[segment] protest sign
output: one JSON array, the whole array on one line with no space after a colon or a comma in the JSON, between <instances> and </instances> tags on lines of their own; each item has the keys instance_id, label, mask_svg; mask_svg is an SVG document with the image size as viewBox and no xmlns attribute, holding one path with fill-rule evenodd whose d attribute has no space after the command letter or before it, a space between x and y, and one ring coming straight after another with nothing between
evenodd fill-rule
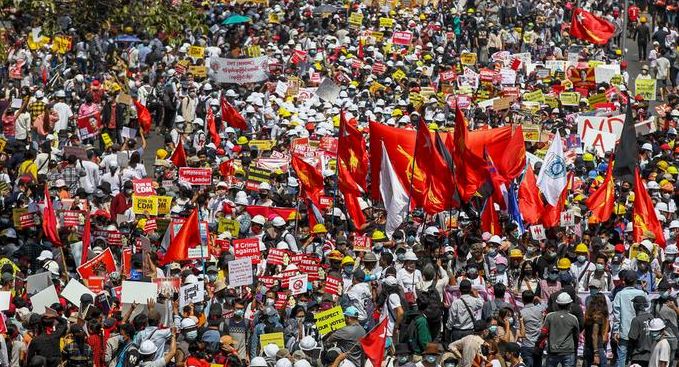
<instances>
[{"instance_id":1,"label":"protest sign","mask_svg":"<svg viewBox=\"0 0 679 367\"><path fill-rule=\"evenodd\" d=\"M82 213L80 211L70 210L65 210L62 212L63 216L63 223L65 227L73 227L77 226L81 224L81 217Z\"/></svg>"},{"instance_id":2,"label":"protest sign","mask_svg":"<svg viewBox=\"0 0 679 367\"><path fill-rule=\"evenodd\" d=\"M229 280L229 286L236 287L250 285L254 283L252 263L249 258L242 258L234 260L228 262Z\"/></svg>"},{"instance_id":3,"label":"protest sign","mask_svg":"<svg viewBox=\"0 0 679 367\"><path fill-rule=\"evenodd\" d=\"M543 90L537 90L532 92L524 93L522 97L523 101L534 102L544 103L544 95L542 91Z\"/></svg>"},{"instance_id":4,"label":"protest sign","mask_svg":"<svg viewBox=\"0 0 679 367\"><path fill-rule=\"evenodd\" d=\"M585 150L590 151L595 151L599 157L605 157L607 152L611 152L615 149L616 139L615 134L607 132L602 131L598 131L590 129L585 134L582 140Z\"/></svg>"},{"instance_id":5,"label":"protest sign","mask_svg":"<svg viewBox=\"0 0 679 367\"><path fill-rule=\"evenodd\" d=\"M225 83L240 84L261 82L268 79L268 74L269 68L267 55L255 58L236 59L218 58L211 58L210 68L213 72L212 76L218 83Z\"/></svg>"},{"instance_id":6,"label":"protest sign","mask_svg":"<svg viewBox=\"0 0 679 367\"><path fill-rule=\"evenodd\" d=\"M657 97L656 94L657 89L656 86L656 79L639 79L639 78L635 80L635 94L643 97L647 101L655 101Z\"/></svg>"},{"instance_id":7,"label":"protest sign","mask_svg":"<svg viewBox=\"0 0 679 367\"><path fill-rule=\"evenodd\" d=\"M276 141L274 140L253 140L255 139L248 141L248 145L251 147L255 147L257 150L262 151L269 151L276 145Z\"/></svg>"},{"instance_id":8,"label":"protest sign","mask_svg":"<svg viewBox=\"0 0 679 367\"><path fill-rule=\"evenodd\" d=\"M412 32L406 31L398 31L393 33L392 38L392 43L395 45L409 46L412 40L413 36Z\"/></svg>"},{"instance_id":9,"label":"protest sign","mask_svg":"<svg viewBox=\"0 0 679 367\"><path fill-rule=\"evenodd\" d=\"M532 142L539 142L540 140L540 133L541 129L540 125L536 124L526 124L522 125L522 130L524 138L525 141Z\"/></svg>"},{"instance_id":10,"label":"protest sign","mask_svg":"<svg viewBox=\"0 0 679 367\"><path fill-rule=\"evenodd\" d=\"M157 284L158 288L158 294L162 294L169 298L171 298L174 294L179 292L181 287L181 278L177 277L166 277L162 278L157 278L152 281Z\"/></svg>"},{"instance_id":11,"label":"protest sign","mask_svg":"<svg viewBox=\"0 0 679 367\"><path fill-rule=\"evenodd\" d=\"M132 195L132 206L134 214L139 214L157 216L158 214L158 198L155 196L141 196Z\"/></svg>"},{"instance_id":12,"label":"protest sign","mask_svg":"<svg viewBox=\"0 0 679 367\"><path fill-rule=\"evenodd\" d=\"M657 131L656 116L651 116L651 117L641 122L635 124L635 129L637 137L640 136L651 134Z\"/></svg>"},{"instance_id":13,"label":"protest sign","mask_svg":"<svg viewBox=\"0 0 679 367\"><path fill-rule=\"evenodd\" d=\"M106 250L101 253L90 260L86 262L77 268L77 271L83 279L87 279L92 276L102 274L109 274L116 271L116 266L113 254L110 248L106 248Z\"/></svg>"},{"instance_id":14,"label":"protest sign","mask_svg":"<svg viewBox=\"0 0 679 367\"><path fill-rule=\"evenodd\" d=\"M218 226L217 233L223 233L228 230L231 234L231 235L237 237L240 232L240 224L237 220L224 218L220 218L218 222Z\"/></svg>"},{"instance_id":15,"label":"protest sign","mask_svg":"<svg viewBox=\"0 0 679 367\"><path fill-rule=\"evenodd\" d=\"M50 272L44 272L28 276L26 280L26 292L30 295L35 294L47 288L53 284L51 277Z\"/></svg>"},{"instance_id":16,"label":"protest sign","mask_svg":"<svg viewBox=\"0 0 679 367\"><path fill-rule=\"evenodd\" d=\"M324 292L328 294L335 295L340 295L342 288L343 283L342 279L331 276L327 276L325 280L324 287Z\"/></svg>"},{"instance_id":17,"label":"protest sign","mask_svg":"<svg viewBox=\"0 0 679 367\"><path fill-rule=\"evenodd\" d=\"M132 180L133 183L134 195L139 196L148 196L155 195L155 190L153 187L153 180L149 178L144 179L140 179Z\"/></svg>"},{"instance_id":18,"label":"protest sign","mask_svg":"<svg viewBox=\"0 0 679 367\"><path fill-rule=\"evenodd\" d=\"M66 286L62 291L60 295L70 302L80 308L80 299L83 294L90 294L93 299L96 295L91 291L84 285L75 279L71 278L69 282Z\"/></svg>"},{"instance_id":19,"label":"protest sign","mask_svg":"<svg viewBox=\"0 0 679 367\"><path fill-rule=\"evenodd\" d=\"M583 116L577 116L576 121L578 128L578 134L583 141L588 130L592 130L605 132L615 134L616 140L619 139L622 133L625 117L626 116L622 114L609 117Z\"/></svg>"},{"instance_id":20,"label":"protest sign","mask_svg":"<svg viewBox=\"0 0 679 367\"><path fill-rule=\"evenodd\" d=\"M392 28L394 24L394 19L385 17L380 17L379 20L379 26L382 27L388 28Z\"/></svg>"},{"instance_id":21,"label":"protest sign","mask_svg":"<svg viewBox=\"0 0 679 367\"><path fill-rule=\"evenodd\" d=\"M157 202L157 215L160 215L169 214L171 209L172 203L172 199L174 199L170 196L156 196Z\"/></svg>"},{"instance_id":22,"label":"protest sign","mask_svg":"<svg viewBox=\"0 0 679 367\"><path fill-rule=\"evenodd\" d=\"M356 29L360 29L361 26L364 18L363 14L356 12L352 12L349 17L348 21L350 28Z\"/></svg>"},{"instance_id":23,"label":"protest sign","mask_svg":"<svg viewBox=\"0 0 679 367\"><path fill-rule=\"evenodd\" d=\"M78 117L77 122L78 132L81 140L93 138L100 134L101 127L101 119L100 112L95 112L90 114Z\"/></svg>"},{"instance_id":24,"label":"protest sign","mask_svg":"<svg viewBox=\"0 0 679 367\"><path fill-rule=\"evenodd\" d=\"M9 310L10 306L11 295L11 291L0 291L0 311L4 311Z\"/></svg>"},{"instance_id":25,"label":"protest sign","mask_svg":"<svg viewBox=\"0 0 679 367\"><path fill-rule=\"evenodd\" d=\"M46 308L50 307L54 304L59 302L59 298L55 288L53 284L47 288L30 297L32 309L33 312L42 315L45 311ZM78 304L79 306L79 299Z\"/></svg>"},{"instance_id":26,"label":"protest sign","mask_svg":"<svg viewBox=\"0 0 679 367\"><path fill-rule=\"evenodd\" d=\"M121 299L120 297L121 303L126 304L136 303L141 304L146 304L149 299L156 299L159 284L147 282L127 281L122 281Z\"/></svg>"},{"instance_id":27,"label":"protest sign","mask_svg":"<svg viewBox=\"0 0 679 367\"><path fill-rule=\"evenodd\" d=\"M284 265L284 260L287 255L287 254L286 250L281 249L271 248L269 251L267 259L267 266L268 264L275 265Z\"/></svg>"},{"instance_id":28,"label":"protest sign","mask_svg":"<svg viewBox=\"0 0 679 367\"><path fill-rule=\"evenodd\" d=\"M333 331L338 330L346 326L345 317L344 319L343 311L341 306L337 306L325 311L316 313L314 316L316 321L317 330L321 335L325 335Z\"/></svg>"},{"instance_id":29,"label":"protest sign","mask_svg":"<svg viewBox=\"0 0 679 367\"><path fill-rule=\"evenodd\" d=\"M305 293L307 290L308 278L308 274L303 274L294 276L289 279L289 288L291 291L292 295L297 295Z\"/></svg>"},{"instance_id":30,"label":"protest sign","mask_svg":"<svg viewBox=\"0 0 679 367\"><path fill-rule=\"evenodd\" d=\"M537 241L544 240L546 239L546 235L545 230L543 225L532 225L530 228L532 239Z\"/></svg>"},{"instance_id":31,"label":"protest sign","mask_svg":"<svg viewBox=\"0 0 679 367\"><path fill-rule=\"evenodd\" d=\"M321 83L317 89L315 93L318 97L324 101L332 103L336 100L339 95L340 91L340 87L336 84L329 78L325 78Z\"/></svg>"},{"instance_id":32,"label":"protest sign","mask_svg":"<svg viewBox=\"0 0 679 367\"><path fill-rule=\"evenodd\" d=\"M571 211L565 211L560 213L560 225L561 227L574 226L575 224L575 216L573 212Z\"/></svg>"},{"instance_id":33,"label":"protest sign","mask_svg":"<svg viewBox=\"0 0 679 367\"><path fill-rule=\"evenodd\" d=\"M236 259L246 258L250 258L253 263L259 262L260 249L259 251L259 238L247 238L245 239L236 239L232 241L234 249L234 255Z\"/></svg>"},{"instance_id":34,"label":"protest sign","mask_svg":"<svg viewBox=\"0 0 679 367\"><path fill-rule=\"evenodd\" d=\"M599 65L595 67L594 71L595 77L595 81L597 84L602 83L610 83L612 78L616 75L620 74L620 64L609 64L607 65Z\"/></svg>"},{"instance_id":35,"label":"protest sign","mask_svg":"<svg viewBox=\"0 0 679 367\"><path fill-rule=\"evenodd\" d=\"M281 348L285 348L284 336L284 332L278 332L274 333L260 334L260 346L263 351L264 347L270 344L274 344Z\"/></svg>"},{"instance_id":36,"label":"protest sign","mask_svg":"<svg viewBox=\"0 0 679 367\"><path fill-rule=\"evenodd\" d=\"M191 185L204 186L211 185L212 181L212 172L210 168L202 168L181 167L179 170L179 181L187 183Z\"/></svg>"},{"instance_id":37,"label":"protest sign","mask_svg":"<svg viewBox=\"0 0 679 367\"><path fill-rule=\"evenodd\" d=\"M195 303L203 302L205 298L205 291L203 282L197 282L199 283L188 284L181 287L179 293L179 305L180 309L187 305Z\"/></svg>"},{"instance_id":38,"label":"protest sign","mask_svg":"<svg viewBox=\"0 0 679 367\"><path fill-rule=\"evenodd\" d=\"M576 92L564 92L560 94L559 98L561 102L564 106L578 106L580 101L580 94Z\"/></svg>"},{"instance_id":39,"label":"protest sign","mask_svg":"<svg viewBox=\"0 0 679 367\"><path fill-rule=\"evenodd\" d=\"M54 37L51 50L61 54L64 54L72 49L72 37L64 35L58 35Z\"/></svg>"},{"instance_id":40,"label":"protest sign","mask_svg":"<svg viewBox=\"0 0 679 367\"><path fill-rule=\"evenodd\" d=\"M463 52L460 56L460 63L463 65L475 65L477 61L477 54L472 52Z\"/></svg>"},{"instance_id":41,"label":"protest sign","mask_svg":"<svg viewBox=\"0 0 679 367\"><path fill-rule=\"evenodd\" d=\"M366 235L363 235L359 236L355 236L353 241L354 247L354 251L364 252L368 252L372 250L371 238Z\"/></svg>"},{"instance_id":42,"label":"protest sign","mask_svg":"<svg viewBox=\"0 0 679 367\"><path fill-rule=\"evenodd\" d=\"M190 46L187 55L192 58L197 59L201 59L204 57L205 49L204 47L200 46Z\"/></svg>"}]
</instances>

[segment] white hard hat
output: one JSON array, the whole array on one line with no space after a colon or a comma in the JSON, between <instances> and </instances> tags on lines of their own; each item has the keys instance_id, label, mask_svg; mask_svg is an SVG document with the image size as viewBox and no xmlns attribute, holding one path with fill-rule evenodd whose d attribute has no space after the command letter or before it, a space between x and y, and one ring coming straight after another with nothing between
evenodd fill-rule
<instances>
[{"instance_id":1,"label":"white hard hat","mask_svg":"<svg viewBox=\"0 0 679 367\"><path fill-rule=\"evenodd\" d=\"M679 253L679 248L675 245L668 245L665 249L665 254L668 255L675 255Z\"/></svg>"},{"instance_id":2,"label":"white hard hat","mask_svg":"<svg viewBox=\"0 0 679 367\"><path fill-rule=\"evenodd\" d=\"M653 149L651 144L649 143L644 143L642 146L642 150L652 151Z\"/></svg>"},{"instance_id":3,"label":"white hard hat","mask_svg":"<svg viewBox=\"0 0 679 367\"><path fill-rule=\"evenodd\" d=\"M660 331L664 329L665 329L666 325L664 321L660 318L654 318L649 322L648 326L648 330L651 331Z\"/></svg>"},{"instance_id":4,"label":"white hard hat","mask_svg":"<svg viewBox=\"0 0 679 367\"><path fill-rule=\"evenodd\" d=\"M646 185L646 187L648 190L655 189L660 189L660 187L657 181L648 181Z\"/></svg>"},{"instance_id":5,"label":"white hard hat","mask_svg":"<svg viewBox=\"0 0 679 367\"><path fill-rule=\"evenodd\" d=\"M557 304L564 305L566 305L572 303L573 301L571 297L568 293L564 292L563 292L559 294L556 300Z\"/></svg>"},{"instance_id":6,"label":"white hard hat","mask_svg":"<svg viewBox=\"0 0 679 367\"><path fill-rule=\"evenodd\" d=\"M297 187L299 186L299 182L298 181L295 177L289 176L287 180L287 185L291 187Z\"/></svg>"},{"instance_id":7,"label":"white hard hat","mask_svg":"<svg viewBox=\"0 0 679 367\"><path fill-rule=\"evenodd\" d=\"M185 278L184 283L185 284L195 284L199 282L198 278L194 275L192 274L190 274Z\"/></svg>"},{"instance_id":8,"label":"white hard hat","mask_svg":"<svg viewBox=\"0 0 679 367\"><path fill-rule=\"evenodd\" d=\"M430 226L425 229L424 234L425 235L437 236L439 234L439 230L437 227L433 226Z\"/></svg>"},{"instance_id":9,"label":"white hard hat","mask_svg":"<svg viewBox=\"0 0 679 367\"><path fill-rule=\"evenodd\" d=\"M675 220L671 221L669 225L669 229L679 228L679 220Z\"/></svg>"},{"instance_id":10,"label":"white hard hat","mask_svg":"<svg viewBox=\"0 0 679 367\"><path fill-rule=\"evenodd\" d=\"M262 349L264 350L264 354L270 358L274 358L280 349L278 346L278 345L271 343L272 344L268 344Z\"/></svg>"},{"instance_id":11,"label":"white hard hat","mask_svg":"<svg viewBox=\"0 0 679 367\"><path fill-rule=\"evenodd\" d=\"M276 248L276 249L289 250L289 246L287 242L285 241L281 241L277 243Z\"/></svg>"},{"instance_id":12,"label":"white hard hat","mask_svg":"<svg viewBox=\"0 0 679 367\"><path fill-rule=\"evenodd\" d=\"M266 360L262 357L255 357L251 360L250 365L252 367L266 367L268 366Z\"/></svg>"},{"instance_id":13,"label":"white hard hat","mask_svg":"<svg viewBox=\"0 0 679 367\"><path fill-rule=\"evenodd\" d=\"M286 225L286 221L281 217L280 216L276 216L272 221L272 225L275 227L285 226Z\"/></svg>"},{"instance_id":14,"label":"white hard hat","mask_svg":"<svg viewBox=\"0 0 679 367\"><path fill-rule=\"evenodd\" d=\"M493 243L499 245L502 243L502 239L497 235L492 235L488 241L489 243Z\"/></svg>"},{"instance_id":15,"label":"white hard hat","mask_svg":"<svg viewBox=\"0 0 679 367\"><path fill-rule=\"evenodd\" d=\"M264 216L258 214L253 217L251 221L253 223L258 224L263 226L265 224L266 220Z\"/></svg>"},{"instance_id":16,"label":"white hard hat","mask_svg":"<svg viewBox=\"0 0 679 367\"><path fill-rule=\"evenodd\" d=\"M407 250L404 256L404 261L417 261L418 259L418 258L415 253L411 250Z\"/></svg>"},{"instance_id":17,"label":"white hard hat","mask_svg":"<svg viewBox=\"0 0 679 367\"><path fill-rule=\"evenodd\" d=\"M150 340L144 340L140 346L139 351L140 355L150 355L155 354L158 348L154 342Z\"/></svg>"},{"instance_id":18,"label":"white hard hat","mask_svg":"<svg viewBox=\"0 0 679 367\"><path fill-rule=\"evenodd\" d=\"M643 246L648 252L652 252L653 250L654 245L653 244L651 241L646 239L646 240L641 241L641 246Z\"/></svg>"},{"instance_id":19,"label":"white hard hat","mask_svg":"<svg viewBox=\"0 0 679 367\"><path fill-rule=\"evenodd\" d=\"M276 362L275 367L292 367L292 362L287 358L281 358Z\"/></svg>"},{"instance_id":20,"label":"white hard hat","mask_svg":"<svg viewBox=\"0 0 679 367\"><path fill-rule=\"evenodd\" d=\"M64 98L65 96L65 91L63 90L59 90L55 93L55 97Z\"/></svg>"},{"instance_id":21,"label":"white hard hat","mask_svg":"<svg viewBox=\"0 0 679 367\"><path fill-rule=\"evenodd\" d=\"M302 359L296 362L295 361L294 367L312 367L310 363L306 359Z\"/></svg>"},{"instance_id":22,"label":"white hard hat","mask_svg":"<svg viewBox=\"0 0 679 367\"><path fill-rule=\"evenodd\" d=\"M237 205L241 205L246 206L249 204L247 198L240 197L236 197L234 201L235 204Z\"/></svg>"},{"instance_id":23,"label":"white hard hat","mask_svg":"<svg viewBox=\"0 0 679 367\"><path fill-rule=\"evenodd\" d=\"M260 190L266 190L270 191L272 189L270 184L266 182L261 182L258 188Z\"/></svg>"},{"instance_id":24,"label":"white hard hat","mask_svg":"<svg viewBox=\"0 0 679 367\"><path fill-rule=\"evenodd\" d=\"M206 91L211 91L212 89L212 87L210 83L206 83L203 87L203 90Z\"/></svg>"}]
</instances>

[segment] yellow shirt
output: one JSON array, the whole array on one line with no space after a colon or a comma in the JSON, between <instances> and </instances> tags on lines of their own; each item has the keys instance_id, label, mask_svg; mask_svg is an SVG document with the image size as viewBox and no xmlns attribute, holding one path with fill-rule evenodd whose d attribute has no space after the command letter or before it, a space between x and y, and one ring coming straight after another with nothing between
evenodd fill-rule
<instances>
[{"instance_id":1,"label":"yellow shirt","mask_svg":"<svg viewBox=\"0 0 679 367\"><path fill-rule=\"evenodd\" d=\"M33 179L33 180L37 180L37 174L38 168L34 161L28 160L26 160L19 166L18 171L19 176L26 174L30 174Z\"/></svg>"}]
</instances>

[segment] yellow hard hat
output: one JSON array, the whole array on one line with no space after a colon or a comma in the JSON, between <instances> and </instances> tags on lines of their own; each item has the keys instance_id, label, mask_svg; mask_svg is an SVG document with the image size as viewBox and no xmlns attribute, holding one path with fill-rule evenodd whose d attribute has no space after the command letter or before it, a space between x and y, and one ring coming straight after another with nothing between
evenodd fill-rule
<instances>
[{"instance_id":1,"label":"yellow hard hat","mask_svg":"<svg viewBox=\"0 0 679 367\"><path fill-rule=\"evenodd\" d=\"M354 259L350 256L346 256L342 259L341 264L342 266L349 265L347 264L352 264L352 266L355 262Z\"/></svg>"},{"instance_id":2,"label":"yellow hard hat","mask_svg":"<svg viewBox=\"0 0 679 367\"><path fill-rule=\"evenodd\" d=\"M392 117L399 117L403 115L402 111L399 109L394 109L392 112Z\"/></svg>"},{"instance_id":3,"label":"yellow hard hat","mask_svg":"<svg viewBox=\"0 0 679 367\"><path fill-rule=\"evenodd\" d=\"M428 129L433 131L437 131L439 128L438 124L437 124L433 122L429 124L428 125Z\"/></svg>"},{"instance_id":4,"label":"yellow hard hat","mask_svg":"<svg viewBox=\"0 0 679 367\"><path fill-rule=\"evenodd\" d=\"M473 14L475 11L475 9L473 8L469 8L467 11L468 14Z\"/></svg>"},{"instance_id":5,"label":"yellow hard hat","mask_svg":"<svg viewBox=\"0 0 679 367\"><path fill-rule=\"evenodd\" d=\"M146 218L141 218L137 223L137 228L143 230L146 224Z\"/></svg>"},{"instance_id":6,"label":"yellow hard hat","mask_svg":"<svg viewBox=\"0 0 679 367\"><path fill-rule=\"evenodd\" d=\"M583 194L577 194L573 199L574 202L578 202L584 200L585 198Z\"/></svg>"},{"instance_id":7,"label":"yellow hard hat","mask_svg":"<svg viewBox=\"0 0 679 367\"><path fill-rule=\"evenodd\" d=\"M617 215L625 215L627 211L626 207L622 204L621 203L617 203L614 208L614 213Z\"/></svg>"},{"instance_id":8,"label":"yellow hard hat","mask_svg":"<svg viewBox=\"0 0 679 367\"><path fill-rule=\"evenodd\" d=\"M569 259L567 258L562 258L558 261L557 266L557 268L560 270L566 270L570 269L571 263Z\"/></svg>"},{"instance_id":9,"label":"yellow hard hat","mask_svg":"<svg viewBox=\"0 0 679 367\"><path fill-rule=\"evenodd\" d=\"M641 16L640 18L640 22L642 23L646 23L647 22L647 18L645 16Z\"/></svg>"},{"instance_id":10,"label":"yellow hard hat","mask_svg":"<svg viewBox=\"0 0 679 367\"><path fill-rule=\"evenodd\" d=\"M161 159L159 160L165 159L168 155L168 153L166 149L160 148L161 149L157 149L156 154L156 159Z\"/></svg>"},{"instance_id":11,"label":"yellow hard hat","mask_svg":"<svg viewBox=\"0 0 679 367\"><path fill-rule=\"evenodd\" d=\"M594 155L590 153L584 153L582 157L583 161L588 162L593 162L594 160Z\"/></svg>"},{"instance_id":12,"label":"yellow hard hat","mask_svg":"<svg viewBox=\"0 0 679 367\"><path fill-rule=\"evenodd\" d=\"M512 258L522 258L523 256L523 254L521 250L517 248L510 250L509 257Z\"/></svg>"},{"instance_id":13,"label":"yellow hard hat","mask_svg":"<svg viewBox=\"0 0 679 367\"><path fill-rule=\"evenodd\" d=\"M648 254L644 252L639 252L636 257L637 259L637 261L648 262L650 262L650 258Z\"/></svg>"},{"instance_id":14,"label":"yellow hard hat","mask_svg":"<svg viewBox=\"0 0 679 367\"><path fill-rule=\"evenodd\" d=\"M679 169L676 168L678 167L673 166L669 166L666 171L666 173L673 174L671 175L679 174Z\"/></svg>"},{"instance_id":15,"label":"yellow hard hat","mask_svg":"<svg viewBox=\"0 0 679 367\"><path fill-rule=\"evenodd\" d=\"M312 234L318 234L327 233L327 230L324 224L319 223L319 224L314 225L312 229Z\"/></svg>"},{"instance_id":16,"label":"yellow hard hat","mask_svg":"<svg viewBox=\"0 0 679 367\"><path fill-rule=\"evenodd\" d=\"M666 161L662 160L658 162L657 163L657 167L662 170L665 171L669 166L669 165Z\"/></svg>"},{"instance_id":17,"label":"yellow hard hat","mask_svg":"<svg viewBox=\"0 0 679 367\"><path fill-rule=\"evenodd\" d=\"M328 258L328 259L333 260L342 260L343 256L343 254L339 251L337 250L333 250L329 253Z\"/></svg>"},{"instance_id":18,"label":"yellow hard hat","mask_svg":"<svg viewBox=\"0 0 679 367\"><path fill-rule=\"evenodd\" d=\"M237 140L237 144L239 145L243 145L248 144L248 139L244 136L240 136Z\"/></svg>"},{"instance_id":19,"label":"yellow hard hat","mask_svg":"<svg viewBox=\"0 0 679 367\"><path fill-rule=\"evenodd\" d=\"M384 232L380 230L376 230L372 233L371 237L373 241L381 241L386 239L386 236Z\"/></svg>"},{"instance_id":20,"label":"yellow hard hat","mask_svg":"<svg viewBox=\"0 0 679 367\"><path fill-rule=\"evenodd\" d=\"M425 54L427 55L424 55L423 59L426 61L430 61L432 60L432 56L429 54Z\"/></svg>"},{"instance_id":21,"label":"yellow hard hat","mask_svg":"<svg viewBox=\"0 0 679 367\"><path fill-rule=\"evenodd\" d=\"M589 251L587 245L583 244L585 243L581 243L576 246L575 251L577 253L588 253Z\"/></svg>"},{"instance_id":22,"label":"yellow hard hat","mask_svg":"<svg viewBox=\"0 0 679 367\"><path fill-rule=\"evenodd\" d=\"M615 52L616 55L618 56L622 56L622 50L620 49L616 49Z\"/></svg>"}]
</instances>

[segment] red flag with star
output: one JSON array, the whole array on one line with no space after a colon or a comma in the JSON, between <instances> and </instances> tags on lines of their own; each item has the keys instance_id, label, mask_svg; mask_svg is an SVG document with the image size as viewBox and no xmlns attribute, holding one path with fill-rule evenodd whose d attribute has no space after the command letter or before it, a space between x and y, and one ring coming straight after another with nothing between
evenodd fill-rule
<instances>
[{"instance_id":1,"label":"red flag with star","mask_svg":"<svg viewBox=\"0 0 679 367\"><path fill-rule=\"evenodd\" d=\"M615 32L615 26L611 23L601 18L597 17L581 8L576 8L573 13L571 22L570 33L573 37L598 45L606 45Z\"/></svg>"},{"instance_id":2,"label":"red flag with star","mask_svg":"<svg viewBox=\"0 0 679 367\"><path fill-rule=\"evenodd\" d=\"M585 205L590 209L591 213L589 219L589 223L593 224L606 222L611 216L613 212L615 201L615 190L612 176L613 166L613 160L612 156L609 160L608 166L605 178L601 186L585 201Z\"/></svg>"},{"instance_id":3,"label":"red flag with star","mask_svg":"<svg viewBox=\"0 0 679 367\"><path fill-rule=\"evenodd\" d=\"M655 242L664 248L665 244L663 229L657 217L653 203L650 196L641 179L638 166L635 170L634 189L635 199L633 205L633 238L636 243L641 242L645 231L649 231L655 234Z\"/></svg>"}]
</instances>

